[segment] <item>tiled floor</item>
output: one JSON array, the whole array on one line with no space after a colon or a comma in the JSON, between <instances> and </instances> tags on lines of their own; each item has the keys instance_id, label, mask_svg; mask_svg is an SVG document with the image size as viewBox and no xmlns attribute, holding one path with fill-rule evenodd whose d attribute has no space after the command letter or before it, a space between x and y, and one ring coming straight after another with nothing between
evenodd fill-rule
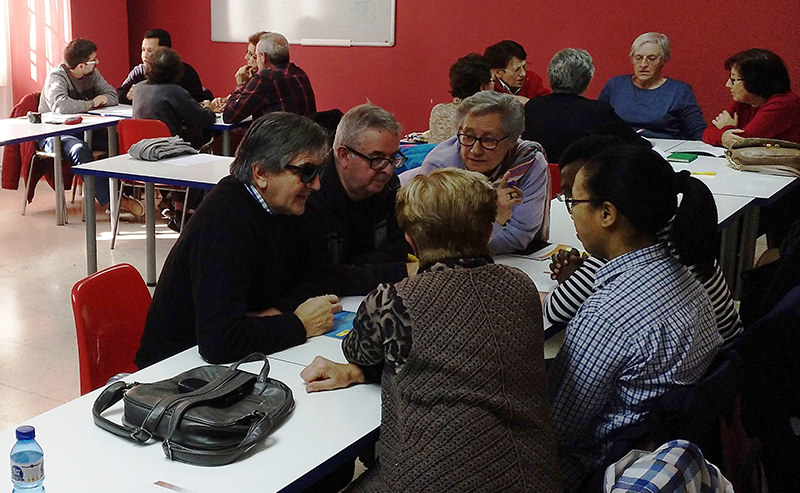
<instances>
[{"instance_id":1,"label":"tiled floor","mask_svg":"<svg viewBox=\"0 0 800 493\"><path fill-rule=\"evenodd\" d=\"M80 197L69 208L70 223L60 227L55 226L53 191L42 181L25 217L20 215L24 190L0 190L0 308L0 429L5 429L79 396L79 374L74 323L70 301L70 290L75 282L86 276L85 225L80 218ZM108 215L98 218L98 269L128 261L144 275L146 249L143 223L121 221L121 234L113 251L109 249L110 237ZM159 271L177 235L166 228L164 220L157 223L157 266Z\"/></svg>"}]
</instances>

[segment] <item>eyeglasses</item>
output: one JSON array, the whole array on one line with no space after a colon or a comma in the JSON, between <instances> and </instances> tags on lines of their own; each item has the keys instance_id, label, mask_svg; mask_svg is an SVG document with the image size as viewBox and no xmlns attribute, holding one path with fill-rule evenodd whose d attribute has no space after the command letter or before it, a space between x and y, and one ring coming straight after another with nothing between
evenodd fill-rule
<instances>
[{"instance_id":1,"label":"eyeglasses","mask_svg":"<svg viewBox=\"0 0 800 493\"><path fill-rule=\"evenodd\" d=\"M408 158L399 151L397 153L394 157L371 157L360 152L346 145L343 146L350 152L358 156L367 161L371 169L377 171L384 169L387 165L391 164L396 169L402 167Z\"/></svg>"},{"instance_id":2,"label":"eyeglasses","mask_svg":"<svg viewBox=\"0 0 800 493\"><path fill-rule=\"evenodd\" d=\"M245 57L247 59L255 59L256 57L256 53L254 52L247 51Z\"/></svg>"},{"instance_id":3,"label":"eyeglasses","mask_svg":"<svg viewBox=\"0 0 800 493\"><path fill-rule=\"evenodd\" d=\"M93 59L95 60L91 60L84 62L87 65L95 65L100 62L99 61L98 59Z\"/></svg>"},{"instance_id":4,"label":"eyeglasses","mask_svg":"<svg viewBox=\"0 0 800 493\"><path fill-rule=\"evenodd\" d=\"M300 181L305 184L311 183L318 175L321 177L327 169L327 165L322 165L318 166L310 163L305 163L299 166L288 164L284 167L299 175Z\"/></svg>"},{"instance_id":5,"label":"eyeglasses","mask_svg":"<svg viewBox=\"0 0 800 493\"><path fill-rule=\"evenodd\" d=\"M567 209L569 214L572 214L575 206L582 203L592 203L597 202L597 199L575 199L571 197L564 193L560 193L556 195L556 196L559 201L564 203Z\"/></svg>"},{"instance_id":6,"label":"eyeglasses","mask_svg":"<svg viewBox=\"0 0 800 493\"><path fill-rule=\"evenodd\" d=\"M729 80L731 84L732 85L739 81L743 81L745 79L741 78L735 78L731 76L730 78L729 76Z\"/></svg>"},{"instance_id":7,"label":"eyeglasses","mask_svg":"<svg viewBox=\"0 0 800 493\"><path fill-rule=\"evenodd\" d=\"M528 62L524 61L522 63L509 69L509 68L502 69L506 72L510 72L514 74L517 74L525 71L527 63Z\"/></svg>"},{"instance_id":8,"label":"eyeglasses","mask_svg":"<svg viewBox=\"0 0 800 493\"><path fill-rule=\"evenodd\" d=\"M497 148L500 142L508 137L508 135L498 139L489 137L477 137L472 135L459 133L457 134L460 144L467 147L472 147L477 142L479 142L484 150L493 150Z\"/></svg>"},{"instance_id":9,"label":"eyeglasses","mask_svg":"<svg viewBox=\"0 0 800 493\"><path fill-rule=\"evenodd\" d=\"M646 60L648 64L656 62L662 58L662 55L650 55L646 56L640 55L635 55L631 57L634 62L638 64L645 60Z\"/></svg>"}]
</instances>

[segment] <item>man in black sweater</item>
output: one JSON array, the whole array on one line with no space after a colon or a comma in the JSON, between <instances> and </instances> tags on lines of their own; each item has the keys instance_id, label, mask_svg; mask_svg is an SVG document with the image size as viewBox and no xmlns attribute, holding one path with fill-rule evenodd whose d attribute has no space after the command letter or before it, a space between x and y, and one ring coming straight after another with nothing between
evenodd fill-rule
<instances>
[{"instance_id":1,"label":"man in black sweater","mask_svg":"<svg viewBox=\"0 0 800 493\"><path fill-rule=\"evenodd\" d=\"M237 360L252 352L270 353L303 343L306 339L329 331L333 325L333 314L341 309L336 296L329 294L333 289L324 268L299 231L299 218L312 191L319 189L319 175L324 167L327 139L321 127L299 115L275 112L253 123L246 135L231 166L231 175L221 180L200 205L167 258L151 303L136 363L141 369L198 344L200 356L212 363L224 363Z\"/></svg>"},{"instance_id":2,"label":"man in black sweater","mask_svg":"<svg viewBox=\"0 0 800 493\"><path fill-rule=\"evenodd\" d=\"M142 43L141 59L142 63L135 66L117 90L119 104L132 104L134 85L145 80L146 65L159 47L172 48L170 33L162 29L153 29L145 33ZM205 100L211 99L212 93L203 87L198 74L194 68L186 62L182 62L183 66L182 76L175 82L188 91L191 96L199 103Z\"/></svg>"},{"instance_id":3,"label":"man in black sweater","mask_svg":"<svg viewBox=\"0 0 800 493\"><path fill-rule=\"evenodd\" d=\"M309 237L315 251L326 251L336 277L338 295L365 295L380 283L395 282L416 271L416 262L407 264L408 256L411 251L395 218L395 196L400 184L394 170L406 161L399 149L400 125L389 112L372 104L365 104L353 108L346 113L338 125L333 145L335 168L322 177L321 190L310 197L304 218Z\"/></svg>"}]
</instances>

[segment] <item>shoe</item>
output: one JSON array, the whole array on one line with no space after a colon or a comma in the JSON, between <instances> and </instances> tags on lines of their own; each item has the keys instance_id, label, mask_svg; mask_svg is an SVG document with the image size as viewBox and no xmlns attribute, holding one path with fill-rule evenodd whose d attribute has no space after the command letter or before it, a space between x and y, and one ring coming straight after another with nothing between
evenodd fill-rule
<instances>
[{"instance_id":1,"label":"shoe","mask_svg":"<svg viewBox=\"0 0 800 493\"><path fill-rule=\"evenodd\" d=\"M177 209L172 212L172 216L170 220L167 225L168 228L176 232L181 233L181 220L183 215L183 211ZM184 222L185 224L190 219L192 214L188 213Z\"/></svg>"},{"instance_id":2,"label":"shoe","mask_svg":"<svg viewBox=\"0 0 800 493\"><path fill-rule=\"evenodd\" d=\"M174 206L172 202L169 198L162 198L157 205L157 210L159 210L161 214L164 219L171 219L174 211Z\"/></svg>"},{"instance_id":3,"label":"shoe","mask_svg":"<svg viewBox=\"0 0 800 493\"><path fill-rule=\"evenodd\" d=\"M123 195L120 204L120 212L127 212L137 217L141 217L144 213L144 208L142 203L138 200L134 198L129 196Z\"/></svg>"}]
</instances>

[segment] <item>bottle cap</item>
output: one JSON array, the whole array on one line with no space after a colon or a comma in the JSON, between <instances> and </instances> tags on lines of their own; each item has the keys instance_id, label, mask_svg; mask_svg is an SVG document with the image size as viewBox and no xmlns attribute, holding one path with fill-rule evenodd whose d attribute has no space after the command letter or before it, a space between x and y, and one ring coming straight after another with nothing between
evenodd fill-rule
<instances>
[{"instance_id":1,"label":"bottle cap","mask_svg":"<svg viewBox=\"0 0 800 493\"><path fill-rule=\"evenodd\" d=\"M31 440L35 438L35 430L33 426L28 425L19 426L16 430L16 436L17 440Z\"/></svg>"}]
</instances>

